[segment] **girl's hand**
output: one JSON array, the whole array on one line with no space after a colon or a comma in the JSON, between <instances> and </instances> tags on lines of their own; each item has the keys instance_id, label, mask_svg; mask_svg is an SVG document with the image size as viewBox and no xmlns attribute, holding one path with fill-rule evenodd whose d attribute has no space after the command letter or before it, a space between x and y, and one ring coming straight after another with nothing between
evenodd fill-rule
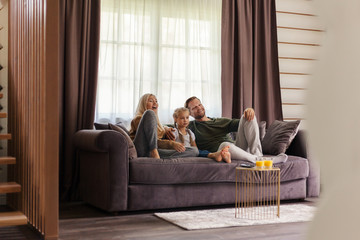
<instances>
[{"instance_id":1,"label":"girl's hand","mask_svg":"<svg viewBox=\"0 0 360 240\"><path fill-rule=\"evenodd\" d=\"M175 150L179 152L184 152L185 150L185 148L183 144L178 142L173 142L173 144L172 145Z\"/></svg>"}]
</instances>

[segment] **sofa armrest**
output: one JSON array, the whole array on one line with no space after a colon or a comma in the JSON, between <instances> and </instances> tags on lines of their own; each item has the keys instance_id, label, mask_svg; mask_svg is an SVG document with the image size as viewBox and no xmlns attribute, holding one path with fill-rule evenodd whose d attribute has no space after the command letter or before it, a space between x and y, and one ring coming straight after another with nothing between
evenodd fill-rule
<instances>
[{"instance_id":1,"label":"sofa armrest","mask_svg":"<svg viewBox=\"0 0 360 240\"><path fill-rule=\"evenodd\" d=\"M80 172L79 177L80 192L82 199L86 202L109 212L127 210L129 167L128 143L125 137L121 134L112 130L79 130L74 136L74 144L77 151L77 156L79 163Z\"/></svg>"},{"instance_id":2,"label":"sofa armrest","mask_svg":"<svg viewBox=\"0 0 360 240\"><path fill-rule=\"evenodd\" d=\"M307 179L307 197L318 197L320 193L320 164L314 159L312 157L309 153L309 149L307 143L307 136L305 131L300 129L298 133L289 147L286 152L286 154L290 155L299 156L307 159L309 164L309 175Z\"/></svg>"},{"instance_id":3,"label":"sofa armrest","mask_svg":"<svg viewBox=\"0 0 360 240\"><path fill-rule=\"evenodd\" d=\"M307 144L306 137L306 132L303 130L299 130L295 137L286 151L286 154L300 157L307 158L308 154Z\"/></svg>"}]
</instances>

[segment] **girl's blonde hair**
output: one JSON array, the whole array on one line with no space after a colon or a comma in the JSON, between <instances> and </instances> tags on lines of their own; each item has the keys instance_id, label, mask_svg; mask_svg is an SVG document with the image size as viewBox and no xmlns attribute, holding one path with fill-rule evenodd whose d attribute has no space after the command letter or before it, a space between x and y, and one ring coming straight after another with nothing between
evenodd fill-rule
<instances>
[{"instance_id":1,"label":"girl's blonde hair","mask_svg":"<svg viewBox=\"0 0 360 240\"><path fill-rule=\"evenodd\" d=\"M190 112L188 108L184 107L181 107L176 109L175 110L173 114L174 123L174 127L177 129L178 129L179 134L179 138L182 143L184 143L184 139L182 134L180 132L177 125L176 120L179 116L180 113L187 112L190 114ZM193 141L191 136L190 131L187 127L186 129L188 135L189 133L190 144Z\"/></svg>"},{"instance_id":2,"label":"girl's blonde hair","mask_svg":"<svg viewBox=\"0 0 360 240\"><path fill-rule=\"evenodd\" d=\"M142 116L147 109L146 107L147 105L148 99L152 96L157 97L153 94L147 93L148 94L144 94L139 100L139 102L136 109L135 113L135 117L142 117ZM157 123L157 127L158 131L162 132L165 131L164 127L162 125L159 120L157 113L156 112Z\"/></svg>"}]
</instances>

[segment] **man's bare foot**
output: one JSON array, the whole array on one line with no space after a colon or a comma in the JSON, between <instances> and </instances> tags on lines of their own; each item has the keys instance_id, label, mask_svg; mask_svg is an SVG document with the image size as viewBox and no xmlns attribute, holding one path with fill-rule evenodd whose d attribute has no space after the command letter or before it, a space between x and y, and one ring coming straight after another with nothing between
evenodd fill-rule
<instances>
[{"instance_id":1,"label":"man's bare foot","mask_svg":"<svg viewBox=\"0 0 360 240\"><path fill-rule=\"evenodd\" d=\"M221 162L222 160L221 151L217 151L219 152L210 153L209 152L208 157L213 159L218 162Z\"/></svg>"},{"instance_id":2,"label":"man's bare foot","mask_svg":"<svg viewBox=\"0 0 360 240\"><path fill-rule=\"evenodd\" d=\"M150 156L151 158L155 158L160 159L160 157L157 149L152 149L154 150L150 151Z\"/></svg>"},{"instance_id":3,"label":"man's bare foot","mask_svg":"<svg viewBox=\"0 0 360 240\"><path fill-rule=\"evenodd\" d=\"M221 162L223 160L228 163L232 162L231 161L230 153L228 152L229 146L225 146L220 150L216 152L208 154L208 157L213 159L218 162Z\"/></svg>"},{"instance_id":4,"label":"man's bare foot","mask_svg":"<svg viewBox=\"0 0 360 240\"><path fill-rule=\"evenodd\" d=\"M227 163L231 163L231 155L229 151L228 151L230 147L229 146L225 146L221 151L222 160L223 160Z\"/></svg>"}]
</instances>

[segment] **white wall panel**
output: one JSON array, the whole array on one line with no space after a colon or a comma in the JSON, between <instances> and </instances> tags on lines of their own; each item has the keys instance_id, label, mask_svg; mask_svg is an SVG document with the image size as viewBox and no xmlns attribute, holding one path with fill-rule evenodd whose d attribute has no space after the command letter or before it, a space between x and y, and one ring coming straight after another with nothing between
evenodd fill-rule
<instances>
[{"instance_id":1,"label":"white wall panel","mask_svg":"<svg viewBox=\"0 0 360 240\"><path fill-rule=\"evenodd\" d=\"M318 47L316 46L299 45L289 44L283 44L279 43L278 48L279 57L283 57L300 58L312 59L316 59L318 58L318 54L319 52L317 51Z\"/></svg>"},{"instance_id":2,"label":"white wall panel","mask_svg":"<svg viewBox=\"0 0 360 240\"><path fill-rule=\"evenodd\" d=\"M306 113L306 105L283 105L283 108L284 118L298 118L300 119L304 117Z\"/></svg>"},{"instance_id":3,"label":"white wall panel","mask_svg":"<svg viewBox=\"0 0 360 240\"><path fill-rule=\"evenodd\" d=\"M304 0L276 0L276 7L277 11L295 12L300 13L312 14L316 14L316 12L312 1Z\"/></svg>"},{"instance_id":4,"label":"white wall panel","mask_svg":"<svg viewBox=\"0 0 360 240\"><path fill-rule=\"evenodd\" d=\"M278 35L278 45L280 76L280 82L283 106L282 107L284 120L289 120L302 119L299 129L306 129L306 122L305 118L306 112L306 98L308 85L309 81L314 81L311 75L319 57L320 49L324 35L324 27L316 15L313 1L309 0L276 0L277 21L278 27L277 31Z\"/></svg>"},{"instance_id":5,"label":"white wall panel","mask_svg":"<svg viewBox=\"0 0 360 240\"><path fill-rule=\"evenodd\" d=\"M316 16L309 16L293 14L290 14L278 12L276 18L277 16L277 22L278 26L285 27L297 28L308 29L322 30L324 27L322 24Z\"/></svg>"},{"instance_id":6,"label":"white wall panel","mask_svg":"<svg viewBox=\"0 0 360 240\"><path fill-rule=\"evenodd\" d=\"M302 31L291 29L278 28L277 30L278 36L278 41L281 42L305 43L310 44L322 44L323 34L322 32L312 31Z\"/></svg>"},{"instance_id":7,"label":"white wall panel","mask_svg":"<svg viewBox=\"0 0 360 240\"><path fill-rule=\"evenodd\" d=\"M278 35L279 64L280 70L283 74L280 74L280 82L283 106L283 116L285 121L291 121L301 118L300 129L307 129L307 122L305 118L307 106L305 104L308 85L309 81L314 81L311 76L313 68L317 61L315 60L304 60L288 59L286 58L309 59L318 59L325 29L319 20L314 5L314 1L308 0L276 0L277 20L278 27L277 31ZM284 74L286 73L294 73L292 74Z\"/></svg>"},{"instance_id":8,"label":"white wall panel","mask_svg":"<svg viewBox=\"0 0 360 240\"><path fill-rule=\"evenodd\" d=\"M280 84L282 88L302 88L306 89L311 78L311 76L307 75L296 75L284 74L280 74Z\"/></svg>"},{"instance_id":9,"label":"white wall panel","mask_svg":"<svg viewBox=\"0 0 360 240\"><path fill-rule=\"evenodd\" d=\"M306 91L304 90L297 90L285 89L281 89L282 101L283 105L285 103L297 103L301 104L305 103L306 97Z\"/></svg>"},{"instance_id":10,"label":"white wall panel","mask_svg":"<svg viewBox=\"0 0 360 240\"><path fill-rule=\"evenodd\" d=\"M313 68L314 66L315 60L301 60L283 59L279 59L279 66L280 72L293 73L299 73L308 74L312 73Z\"/></svg>"}]
</instances>

